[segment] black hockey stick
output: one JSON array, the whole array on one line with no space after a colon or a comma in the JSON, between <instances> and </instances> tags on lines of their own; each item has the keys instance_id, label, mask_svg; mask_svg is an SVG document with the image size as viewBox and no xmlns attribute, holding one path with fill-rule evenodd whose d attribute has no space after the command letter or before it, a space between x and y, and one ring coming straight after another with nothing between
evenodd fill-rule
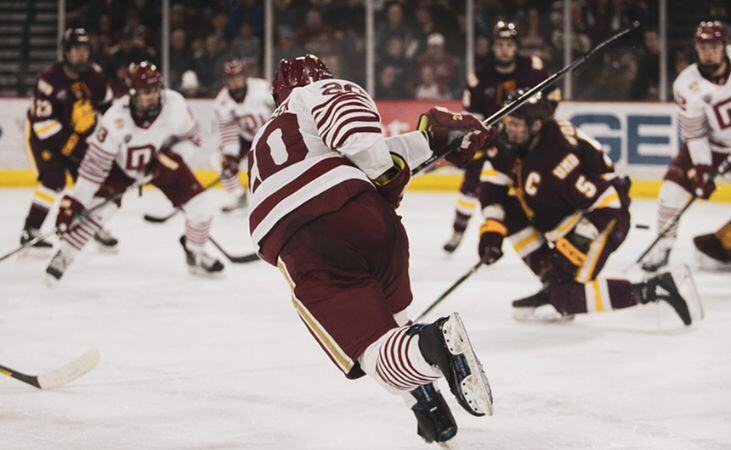
<instances>
[{"instance_id":1,"label":"black hockey stick","mask_svg":"<svg viewBox=\"0 0 731 450\"><path fill-rule=\"evenodd\" d=\"M259 258L256 252L244 255L235 256L228 253L213 237L209 236L209 240L219 251L222 254L232 263L238 264L251 262L259 260Z\"/></svg>"},{"instance_id":2,"label":"black hockey stick","mask_svg":"<svg viewBox=\"0 0 731 450\"><path fill-rule=\"evenodd\" d=\"M178 214L181 210L176 208L168 214L164 216L155 216L148 214L144 214L143 217L144 220L151 223L164 223L170 219ZM220 182L221 180L220 176L213 181L207 185L203 187L203 192L211 188Z\"/></svg>"},{"instance_id":3,"label":"black hockey stick","mask_svg":"<svg viewBox=\"0 0 731 450\"><path fill-rule=\"evenodd\" d=\"M127 192L145 184L150 181L150 177L146 177L146 178L129 186L123 191L107 199L95 206L78 214L73 220L75 220L80 216L88 216L88 214L104 206L109 203L121 199ZM53 229L45 233L39 235L24 244L0 257L0 262L32 246L36 243L49 237L59 232L58 227L54 227Z\"/></svg>"},{"instance_id":4,"label":"black hockey stick","mask_svg":"<svg viewBox=\"0 0 731 450\"><path fill-rule=\"evenodd\" d=\"M438 305L451 293L460 285L472 275L484 264L480 261L470 268L470 270L463 275L457 280L443 293L426 308L428 309L425 310L414 319L414 322L417 322L424 317L430 312Z\"/></svg>"},{"instance_id":5,"label":"black hockey stick","mask_svg":"<svg viewBox=\"0 0 731 450\"><path fill-rule=\"evenodd\" d=\"M558 81L567 73L575 69L600 50L639 27L640 23L634 20L633 24L621 30L609 38L600 43L586 53L530 89L513 101L503 107L487 118L482 121L483 125L489 127L497 123L503 118L521 106L537 93ZM459 146L467 131L462 132L454 132L454 137L448 145L447 152L440 155L434 155L412 170L412 175L415 175L431 165L438 159L451 152L455 151Z\"/></svg>"},{"instance_id":6,"label":"black hockey stick","mask_svg":"<svg viewBox=\"0 0 731 450\"><path fill-rule=\"evenodd\" d=\"M633 266L641 263L642 261L679 221L682 216L699 197L693 192L682 208L678 211L670 222L663 229L646 249L627 270ZM731 164L729 158L725 158L710 174L707 183L712 183L716 176L725 173Z\"/></svg>"},{"instance_id":7,"label":"black hockey stick","mask_svg":"<svg viewBox=\"0 0 731 450\"><path fill-rule=\"evenodd\" d=\"M94 368L97 364L100 358L98 350L92 349L76 359L53 371L38 375L28 375L2 365L0 365L0 374L6 375L31 385L37 388L46 390L56 388L66 384L82 376Z\"/></svg>"}]
</instances>

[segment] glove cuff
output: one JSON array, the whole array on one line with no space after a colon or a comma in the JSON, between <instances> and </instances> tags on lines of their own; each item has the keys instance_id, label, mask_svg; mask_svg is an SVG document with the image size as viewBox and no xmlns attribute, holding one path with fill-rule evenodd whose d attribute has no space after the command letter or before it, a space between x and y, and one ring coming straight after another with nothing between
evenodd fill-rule
<instances>
[{"instance_id":1,"label":"glove cuff","mask_svg":"<svg viewBox=\"0 0 731 450\"><path fill-rule=\"evenodd\" d=\"M501 222L497 220L493 219L486 219L480 227L479 231L480 235L487 233L496 233L503 237L507 236L507 229L505 225Z\"/></svg>"}]
</instances>

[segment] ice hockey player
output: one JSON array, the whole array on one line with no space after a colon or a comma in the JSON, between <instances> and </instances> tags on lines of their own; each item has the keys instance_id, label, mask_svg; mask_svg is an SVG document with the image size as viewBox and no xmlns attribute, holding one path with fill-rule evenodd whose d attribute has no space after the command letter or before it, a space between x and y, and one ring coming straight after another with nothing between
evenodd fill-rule
<instances>
[{"instance_id":1,"label":"ice hockey player","mask_svg":"<svg viewBox=\"0 0 731 450\"><path fill-rule=\"evenodd\" d=\"M463 98L463 105L465 109L480 118L488 117L499 109L503 105L506 94L515 91L518 87L535 85L544 80L548 75L540 58L534 56L529 58L518 55L519 45L519 36L514 23L498 21L493 31L493 60L479 69L475 73L469 75ZM484 152L476 152L474 159L466 164L456 204L452 236L444 246L444 250L451 253L459 246L470 219L475 209L479 204L479 179L484 160Z\"/></svg>"},{"instance_id":2,"label":"ice hockey player","mask_svg":"<svg viewBox=\"0 0 731 450\"><path fill-rule=\"evenodd\" d=\"M160 189L175 207L183 207L185 214L185 235L181 240L190 272L197 274L212 274L223 270L222 263L204 251L213 214L210 200L181 155L195 151L200 145L199 129L184 98L176 92L162 88L162 77L156 66L148 62L131 64L127 74L128 95L116 100L103 117L99 128L89 140L89 148L79 170L79 178L73 190L62 199L56 223L63 232L61 246L48 265L45 272L53 279L60 279L68 266L89 239L112 215L120 207L121 201L109 202L91 212L85 211L124 191L132 184L150 177L150 183Z\"/></svg>"},{"instance_id":3,"label":"ice hockey player","mask_svg":"<svg viewBox=\"0 0 731 450\"><path fill-rule=\"evenodd\" d=\"M684 142L667 169L659 195L657 222L658 233L662 232L672 221L685 204L692 193L705 200L715 191L715 183L709 176L731 152L731 107L728 102L731 92L729 81L731 70L730 53L726 46L726 31L719 21L699 23L695 35L695 49L698 61L684 69L678 76L673 85L681 138ZM642 268L647 271L655 271L668 264L671 251L677 236L677 222L663 237L643 261Z\"/></svg>"},{"instance_id":4,"label":"ice hockey player","mask_svg":"<svg viewBox=\"0 0 731 450\"><path fill-rule=\"evenodd\" d=\"M40 185L35 191L19 242L24 244L36 237L52 206L65 187L67 172L76 181L80 162L87 149L86 139L94 131L97 121L97 113L102 113L111 105L112 92L99 66L89 61L90 44L87 32L82 28L68 28L62 36L62 61L55 63L38 75L26 122L26 147L34 165ZM103 249L113 249L118 241L102 228L94 234L94 239ZM35 248L52 248L52 244L44 239L33 244Z\"/></svg>"},{"instance_id":5,"label":"ice hockey player","mask_svg":"<svg viewBox=\"0 0 731 450\"><path fill-rule=\"evenodd\" d=\"M563 316L613 310L662 300L670 304L687 326L699 318L701 309L697 295L685 297L681 292L696 291L686 267L674 273L664 273L635 285L624 279L596 279L607 259L623 242L629 230L629 180L614 173L611 164L599 146L586 137L578 141L575 127L561 127L551 116L554 107L538 93L527 103L505 118L497 146L488 151L481 178L480 197L485 222L481 225L478 251L483 263L490 265L501 259L503 239L508 236L518 254L543 283L543 288L535 295L513 302L515 318L520 320L538 318L537 309L549 304ZM522 94L525 90L517 90L507 101Z\"/></svg>"},{"instance_id":6,"label":"ice hockey player","mask_svg":"<svg viewBox=\"0 0 731 450\"><path fill-rule=\"evenodd\" d=\"M707 270L731 270L731 220L715 232L697 236L693 240L696 250L696 259L700 268Z\"/></svg>"},{"instance_id":7,"label":"ice hockey player","mask_svg":"<svg viewBox=\"0 0 731 450\"><path fill-rule=\"evenodd\" d=\"M458 429L446 402L432 382L444 376L461 406L474 415L491 414L492 402L489 386L457 313L428 324L411 324L405 312L412 299L408 269L408 239L396 211L413 167L446 150L447 134L463 134L459 150L449 156L454 161L467 158L490 141L494 134L473 117L432 108L421 119L422 130L384 139L381 129L380 117L372 98L357 84L333 77L326 66L313 55L281 61L271 87L277 108L255 137L248 160L252 206L249 223L251 235L261 257L282 271L292 290L295 309L315 339L347 377L353 379L368 374L385 387L407 398L418 421L417 433L429 442L449 440Z\"/></svg>"},{"instance_id":8,"label":"ice hockey player","mask_svg":"<svg viewBox=\"0 0 731 450\"><path fill-rule=\"evenodd\" d=\"M244 209L247 204L246 191L242 188L239 178L239 167L249 150L255 133L269 117L274 108L270 86L266 80L246 76L243 62L237 58L224 63L225 85L214 100L214 113L218 132L222 183L230 198L230 203L223 207L222 211L226 213Z\"/></svg>"}]
</instances>

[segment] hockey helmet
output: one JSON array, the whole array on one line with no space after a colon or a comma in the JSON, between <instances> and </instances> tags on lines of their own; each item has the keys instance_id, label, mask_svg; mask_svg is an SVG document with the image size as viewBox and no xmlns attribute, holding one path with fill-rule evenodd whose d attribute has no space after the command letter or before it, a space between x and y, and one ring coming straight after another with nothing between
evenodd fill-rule
<instances>
[{"instance_id":1,"label":"hockey helmet","mask_svg":"<svg viewBox=\"0 0 731 450\"><path fill-rule=\"evenodd\" d=\"M69 28L64 31L62 38L62 58L65 65L75 72L82 72L88 69L89 64L88 57L83 61L71 62L68 57L68 53L73 47L84 46L90 49L90 37L87 31L83 28Z\"/></svg>"},{"instance_id":2,"label":"hockey helmet","mask_svg":"<svg viewBox=\"0 0 731 450\"><path fill-rule=\"evenodd\" d=\"M705 76L710 76L718 70L725 56L725 52L721 51L721 55L717 54L718 50L714 48L709 54L707 49L703 49L702 44L710 44L717 43L723 46L726 40L726 32L724 26L718 21L701 21L698 26L695 33L696 51L698 52L697 65L698 70ZM702 51L706 55L701 55Z\"/></svg>"},{"instance_id":3,"label":"hockey helmet","mask_svg":"<svg viewBox=\"0 0 731 450\"><path fill-rule=\"evenodd\" d=\"M140 121L147 122L154 120L160 112L162 108L162 95L160 91L162 87L162 75L154 64L148 61L144 61L139 63L131 63L126 74L126 83L129 91L130 99L130 106L134 117ZM145 94L153 91L157 91L157 101L153 99L151 104L143 103L139 97L141 92Z\"/></svg>"},{"instance_id":4,"label":"hockey helmet","mask_svg":"<svg viewBox=\"0 0 731 450\"><path fill-rule=\"evenodd\" d=\"M225 83L229 94L236 102L240 102L244 99L246 92L246 88L245 67L243 61L239 59L233 59L225 62L224 67Z\"/></svg>"},{"instance_id":5,"label":"hockey helmet","mask_svg":"<svg viewBox=\"0 0 731 450\"><path fill-rule=\"evenodd\" d=\"M517 44L519 38L516 26L513 22L506 22L501 20L498 21L493 29L493 40L502 39L509 39L514 40Z\"/></svg>"},{"instance_id":6,"label":"hockey helmet","mask_svg":"<svg viewBox=\"0 0 731 450\"><path fill-rule=\"evenodd\" d=\"M725 43L726 39L726 32L724 26L718 21L701 21L696 29L695 38L695 42L718 42Z\"/></svg>"},{"instance_id":7,"label":"hockey helmet","mask_svg":"<svg viewBox=\"0 0 731 450\"><path fill-rule=\"evenodd\" d=\"M272 86L273 96L277 106L286 99L294 88L304 86L320 80L333 78L332 74L325 64L315 55L307 54L307 55L291 59L282 59L272 82Z\"/></svg>"},{"instance_id":8,"label":"hockey helmet","mask_svg":"<svg viewBox=\"0 0 731 450\"><path fill-rule=\"evenodd\" d=\"M540 92L538 92L528 99L525 103L509 114L510 116L524 119L529 126L536 120L545 120L552 117L555 107L551 104L551 100ZM507 94L504 103L506 105L516 100L529 90L529 88L521 88Z\"/></svg>"}]
</instances>

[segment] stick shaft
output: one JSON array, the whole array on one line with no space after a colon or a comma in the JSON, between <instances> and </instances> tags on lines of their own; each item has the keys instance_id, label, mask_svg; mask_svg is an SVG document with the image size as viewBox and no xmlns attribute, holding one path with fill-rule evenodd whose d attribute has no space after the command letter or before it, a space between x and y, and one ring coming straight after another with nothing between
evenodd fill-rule
<instances>
[{"instance_id":1,"label":"stick shaft","mask_svg":"<svg viewBox=\"0 0 731 450\"><path fill-rule=\"evenodd\" d=\"M470 270L463 275L457 280L443 293L434 301L430 305L429 307L418 316L415 318L414 323L426 316L430 312L438 305L450 294L460 285L465 281L472 275L484 264L480 261L470 268Z\"/></svg>"}]
</instances>

